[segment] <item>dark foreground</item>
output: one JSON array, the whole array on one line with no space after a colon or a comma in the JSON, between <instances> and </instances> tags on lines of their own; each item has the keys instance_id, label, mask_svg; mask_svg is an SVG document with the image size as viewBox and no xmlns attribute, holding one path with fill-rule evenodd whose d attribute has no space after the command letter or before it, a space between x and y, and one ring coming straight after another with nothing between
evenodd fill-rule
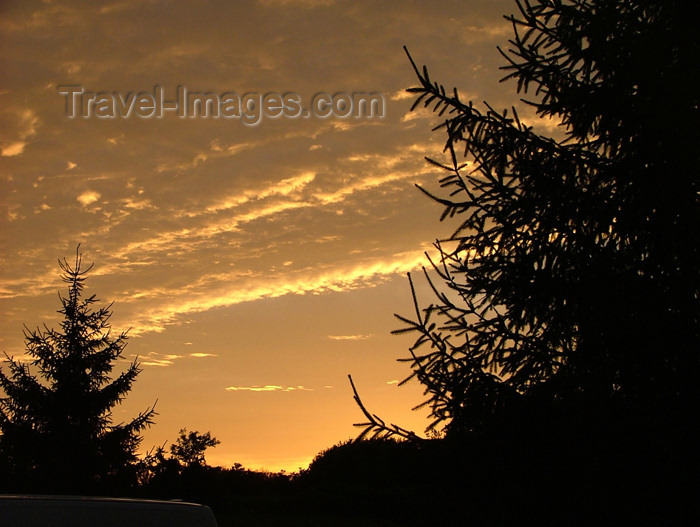
<instances>
[{"instance_id":1,"label":"dark foreground","mask_svg":"<svg viewBox=\"0 0 700 527\"><path fill-rule=\"evenodd\" d=\"M463 439L426 441L417 444L384 440L349 443L336 446L320 454L307 471L292 476L262 474L239 470L237 475L206 466L197 474L184 474L168 497L179 497L209 505L215 511L220 527L253 525L320 526L492 525L553 524L569 525L694 524L700 518L696 491L700 486L698 473L697 434L689 422L653 421L602 427L579 421L569 427L520 429L511 423L500 430Z\"/></svg>"}]
</instances>

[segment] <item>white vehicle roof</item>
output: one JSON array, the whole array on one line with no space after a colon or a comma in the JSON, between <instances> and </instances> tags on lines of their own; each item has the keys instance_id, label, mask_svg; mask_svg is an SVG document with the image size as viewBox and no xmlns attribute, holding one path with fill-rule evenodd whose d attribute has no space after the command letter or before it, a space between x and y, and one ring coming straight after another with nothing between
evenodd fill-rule
<instances>
[{"instance_id":1,"label":"white vehicle roof","mask_svg":"<svg viewBox=\"0 0 700 527\"><path fill-rule=\"evenodd\" d=\"M5 527L196 527L218 527L211 508L203 505L184 502L90 497L62 496L32 496L14 495L12 496L0 496L0 526Z\"/></svg>"}]
</instances>

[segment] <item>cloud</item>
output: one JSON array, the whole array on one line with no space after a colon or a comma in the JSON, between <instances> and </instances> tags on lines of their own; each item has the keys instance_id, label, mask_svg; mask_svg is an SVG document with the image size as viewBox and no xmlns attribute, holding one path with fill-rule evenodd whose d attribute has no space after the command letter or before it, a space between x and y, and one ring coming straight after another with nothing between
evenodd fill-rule
<instances>
[{"instance_id":1,"label":"cloud","mask_svg":"<svg viewBox=\"0 0 700 527\"><path fill-rule=\"evenodd\" d=\"M414 120L419 119L433 120L435 114L428 108L421 106L417 106L413 111L408 111L402 116L401 121L402 123L409 122Z\"/></svg>"},{"instance_id":2,"label":"cloud","mask_svg":"<svg viewBox=\"0 0 700 527\"><path fill-rule=\"evenodd\" d=\"M151 359L145 360L139 362L139 366L146 366L165 367L173 365L173 360L160 359Z\"/></svg>"},{"instance_id":3,"label":"cloud","mask_svg":"<svg viewBox=\"0 0 700 527\"><path fill-rule=\"evenodd\" d=\"M2 142L6 144L0 150L0 157L12 157L20 155L24 152L25 147L29 144L28 140L35 136L39 121L36 113L32 110L28 108L19 108L15 107L5 112L7 121L4 125L8 129L3 131L14 138L3 137Z\"/></svg>"},{"instance_id":4,"label":"cloud","mask_svg":"<svg viewBox=\"0 0 700 527\"><path fill-rule=\"evenodd\" d=\"M192 353L185 356L177 354L161 354L156 352L152 352L143 357L135 357L141 366L145 366L166 367L171 366L178 360L190 358L197 358L216 357L216 354L204 353Z\"/></svg>"},{"instance_id":5,"label":"cloud","mask_svg":"<svg viewBox=\"0 0 700 527\"><path fill-rule=\"evenodd\" d=\"M111 14L116 12L125 11L132 9L132 2L114 2L103 6L99 8L99 13L103 15Z\"/></svg>"},{"instance_id":6,"label":"cloud","mask_svg":"<svg viewBox=\"0 0 700 527\"><path fill-rule=\"evenodd\" d=\"M127 198L122 200L122 203L125 208L135 210L154 209L156 208L149 199L143 199Z\"/></svg>"},{"instance_id":7,"label":"cloud","mask_svg":"<svg viewBox=\"0 0 700 527\"><path fill-rule=\"evenodd\" d=\"M3 147L0 153L1 156L6 157L11 157L19 155L23 153L24 149L28 142L22 141L17 141L5 147Z\"/></svg>"},{"instance_id":8,"label":"cloud","mask_svg":"<svg viewBox=\"0 0 700 527\"><path fill-rule=\"evenodd\" d=\"M354 194L371 191L386 185L388 190L368 195L363 207L355 208L357 214L367 214L366 206L373 207L376 200L386 200L397 187L396 182L416 177L415 163L406 160L406 156L397 154L349 154L341 160L343 178L327 173L318 178L316 170L305 170L296 175L213 200L208 205L195 201L195 205L186 202L178 211L168 204L159 204L156 191L149 191L149 200L137 195L111 200L120 210L103 211L110 216L104 226L112 233L129 216L129 225L146 218L155 228L132 231L122 246L112 251L122 260L133 260L135 256L149 255L149 259L157 264L175 255L181 256L222 247L238 248L242 245L249 247L251 234L275 222L285 221L276 232L283 234L286 230L302 233L297 227L310 218L324 230L334 224L318 224L325 206L336 206ZM94 203L101 195L94 191L85 191L79 199L84 206ZM344 240L345 236L320 232L316 240ZM311 210L303 216L297 212L303 209ZM334 210L335 216L348 211ZM248 223L266 221L248 227ZM373 175L357 176L366 172Z\"/></svg>"},{"instance_id":9,"label":"cloud","mask_svg":"<svg viewBox=\"0 0 700 527\"><path fill-rule=\"evenodd\" d=\"M45 203L42 203L40 206L36 207L35 206L34 213L37 214L38 214L45 211L51 210L51 206Z\"/></svg>"},{"instance_id":10,"label":"cloud","mask_svg":"<svg viewBox=\"0 0 700 527\"><path fill-rule=\"evenodd\" d=\"M349 196L356 193L371 190L386 184L413 177L417 174L413 171L408 171L393 168L401 160L401 156L391 156L368 155L364 156L355 156L348 158L348 161L371 162L382 169L380 173L387 174L380 176L373 175L361 178L333 192L321 193L316 193L312 195L320 204L324 205L335 204L343 201Z\"/></svg>"},{"instance_id":11,"label":"cloud","mask_svg":"<svg viewBox=\"0 0 700 527\"><path fill-rule=\"evenodd\" d=\"M265 188L254 190L249 190L237 195L228 197L205 208L203 212L216 212L235 208L241 205L254 200L262 200L269 197L276 196L288 196L294 193L298 193L315 179L316 174L312 172L305 172L300 175L284 179Z\"/></svg>"},{"instance_id":12,"label":"cloud","mask_svg":"<svg viewBox=\"0 0 700 527\"><path fill-rule=\"evenodd\" d=\"M394 101L404 100L409 99L416 98L417 96L416 94L409 92L405 90L400 90L395 92L390 95L390 99Z\"/></svg>"},{"instance_id":13,"label":"cloud","mask_svg":"<svg viewBox=\"0 0 700 527\"><path fill-rule=\"evenodd\" d=\"M314 390L300 385L298 386L264 385L266 386L253 385L255 386L230 386L225 388L226 391L240 391L263 392L280 392L303 391L312 391Z\"/></svg>"},{"instance_id":14,"label":"cloud","mask_svg":"<svg viewBox=\"0 0 700 527\"><path fill-rule=\"evenodd\" d=\"M327 338L331 340L341 341L346 340L356 341L357 340L365 340L370 338L374 335L371 334L367 335L358 334L356 335L328 335Z\"/></svg>"},{"instance_id":15,"label":"cloud","mask_svg":"<svg viewBox=\"0 0 700 527\"><path fill-rule=\"evenodd\" d=\"M334 4L336 0L258 0L259 4L267 8L283 7L304 8L326 7Z\"/></svg>"},{"instance_id":16,"label":"cloud","mask_svg":"<svg viewBox=\"0 0 700 527\"><path fill-rule=\"evenodd\" d=\"M13 298L37 296L58 290L60 287L60 281L54 267L39 273L35 276L29 276L12 279L5 279L0 282L0 298Z\"/></svg>"},{"instance_id":17,"label":"cloud","mask_svg":"<svg viewBox=\"0 0 700 527\"><path fill-rule=\"evenodd\" d=\"M320 294L328 292L340 292L378 285L394 275L403 274L421 267L425 262L425 255L423 251L413 251L394 255L392 258L366 261L348 268L340 266L324 270L309 268L286 274L275 280L266 275L249 281L244 285L227 280L220 276L210 281L222 284L219 290L195 291L190 285L178 290L171 289L166 291L170 298L164 298L159 306L153 306L153 302L148 303L151 307L134 314L135 320L131 334L136 335L149 332L161 332L170 324L175 324L181 316L267 298L274 298L292 294Z\"/></svg>"},{"instance_id":18,"label":"cloud","mask_svg":"<svg viewBox=\"0 0 700 527\"><path fill-rule=\"evenodd\" d=\"M219 140L215 139L210 142L208 147L193 154L191 152L187 161L182 161L182 158L159 163L154 170L158 173L171 172L179 172L197 168L200 165L210 160L235 156L240 153L263 146L263 142L259 141L247 142L238 142L224 147Z\"/></svg>"},{"instance_id":19,"label":"cloud","mask_svg":"<svg viewBox=\"0 0 700 527\"><path fill-rule=\"evenodd\" d=\"M83 192L76 198L82 205L87 207L89 205L96 202L100 199L101 195L100 193L92 190L87 190Z\"/></svg>"},{"instance_id":20,"label":"cloud","mask_svg":"<svg viewBox=\"0 0 700 527\"><path fill-rule=\"evenodd\" d=\"M251 192L243 195L226 199L208 208L205 212L222 212L247 203L252 202L248 210L237 214L230 215L220 214L216 219L170 231L164 231L144 240L132 242L119 250L119 254L125 257L135 252L141 253L155 251L164 251L171 252L175 249L189 251L195 249L194 242L206 240L225 234L239 231L241 225L297 209L312 207L310 202L291 200L278 200L270 202L262 201L263 198L279 195L286 196L297 190L313 179L314 175L310 173L296 178L285 179L277 186L264 190L260 193ZM127 201L134 208L149 208L153 206L150 201ZM202 215L202 212L180 214L179 216L192 218ZM257 200L253 198L259 196Z\"/></svg>"},{"instance_id":21,"label":"cloud","mask_svg":"<svg viewBox=\"0 0 700 527\"><path fill-rule=\"evenodd\" d=\"M36 134L36 129L39 123L39 120L36 113L30 109L24 109L20 115L20 125L21 129L19 135L20 139L26 139L31 137Z\"/></svg>"}]
</instances>

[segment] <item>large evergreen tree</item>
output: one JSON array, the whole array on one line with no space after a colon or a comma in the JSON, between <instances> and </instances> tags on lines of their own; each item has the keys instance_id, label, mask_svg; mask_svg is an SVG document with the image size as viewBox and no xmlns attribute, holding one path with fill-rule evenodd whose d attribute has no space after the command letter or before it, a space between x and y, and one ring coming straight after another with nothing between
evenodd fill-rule
<instances>
[{"instance_id":1,"label":"large evergreen tree","mask_svg":"<svg viewBox=\"0 0 700 527\"><path fill-rule=\"evenodd\" d=\"M92 266L84 269L79 251L72 267L65 259L59 262L63 281L68 284L68 296L60 296L62 321L60 330L48 329L25 330L26 349L30 362L7 357L7 372L0 370L0 386L5 395L0 401L0 450L5 490L61 493L68 492L95 492L115 484L125 484L136 457L141 431L152 423L154 408L148 409L127 423L112 424L112 409L124 399L140 371L136 360L113 380L110 376L116 361L120 359L127 341L126 332L114 337L110 331L111 305L94 310L95 295L83 299L84 281Z\"/></svg>"},{"instance_id":2,"label":"large evergreen tree","mask_svg":"<svg viewBox=\"0 0 700 527\"><path fill-rule=\"evenodd\" d=\"M442 171L439 190L421 189L443 207L442 219L453 223L452 234L436 242L437 256L425 274L434 296L428 306L411 278L416 314L399 317L405 325L397 331L418 336L406 360L425 389L434 427L445 432L446 461L433 480L444 482L445 495L431 503L453 506L460 524L598 524L663 523L698 523L694 492L698 485L697 432L694 425L700 406L700 118L700 94L693 79L700 66L700 44L695 26L700 3L676 0L518 0L518 15L510 17L515 35L505 52L507 79L513 79L539 117L562 125L551 138L521 121L515 110L503 113L487 105L482 111L430 79L427 69L413 65L420 85L409 90L443 121L435 128L446 134L445 159L427 160ZM417 436L370 413L354 394L367 419L362 436Z\"/></svg>"},{"instance_id":3,"label":"large evergreen tree","mask_svg":"<svg viewBox=\"0 0 700 527\"><path fill-rule=\"evenodd\" d=\"M436 243L438 257L427 275L435 294L435 302L422 309L417 299L415 317L399 317L418 337L407 360L425 388L435 425L458 433L477 429L508 407L521 414L525 407L564 406L600 416L611 408L647 420L676 413L680 423L697 410L700 363L700 259L699 96L691 72L700 70L700 52L694 21L698 19L698 3L682 1L580 0L518 0L519 15L510 17L515 35L505 52L507 79L514 79L539 117L561 123L559 137L546 137L520 121L515 111L480 110L431 80L427 70L414 67L421 86L408 90L419 96L413 105L430 107L444 120L436 129L446 132L447 161L427 160L446 171L440 180L441 192L423 190L445 208L441 218L457 221L453 235ZM370 419L369 430L393 433L392 429Z\"/></svg>"}]
</instances>

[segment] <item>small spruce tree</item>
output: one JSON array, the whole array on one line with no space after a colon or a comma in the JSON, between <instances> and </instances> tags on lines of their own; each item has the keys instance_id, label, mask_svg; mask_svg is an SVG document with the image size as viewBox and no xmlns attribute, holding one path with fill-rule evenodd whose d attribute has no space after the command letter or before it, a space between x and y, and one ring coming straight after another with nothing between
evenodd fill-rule
<instances>
[{"instance_id":1,"label":"small spruce tree","mask_svg":"<svg viewBox=\"0 0 700 527\"><path fill-rule=\"evenodd\" d=\"M115 361L120 359L127 341L126 331L114 338L109 324L111 304L95 310L96 296L83 298L84 281L92 265L84 270L79 247L73 267L65 260L59 261L63 281L68 284L68 296L59 295L63 319L58 330L48 328L31 330L25 327L26 350L31 362L6 357L7 373L0 368L0 387L5 394L0 400L0 452L4 466L2 475L4 490L61 493L95 493L96 489L107 490L111 485L132 483L126 479L135 472L136 451L141 439L140 432L153 423L154 407L148 409L127 423L112 424L112 409L123 400L141 369L136 361L114 379L110 377Z\"/></svg>"}]
</instances>

